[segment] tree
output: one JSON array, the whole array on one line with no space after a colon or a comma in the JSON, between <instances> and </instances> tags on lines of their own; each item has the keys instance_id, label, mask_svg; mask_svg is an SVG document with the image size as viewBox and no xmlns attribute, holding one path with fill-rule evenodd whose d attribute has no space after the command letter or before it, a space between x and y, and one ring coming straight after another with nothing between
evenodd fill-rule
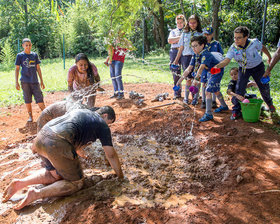
<instances>
[{"instance_id":1,"label":"tree","mask_svg":"<svg viewBox=\"0 0 280 224\"><path fill-rule=\"evenodd\" d=\"M212 26L214 30L214 39L218 40L219 34L219 24L220 26L219 18L218 14L219 12L221 1L222 0L212 0L212 12L213 10L212 17Z\"/></svg>"}]
</instances>

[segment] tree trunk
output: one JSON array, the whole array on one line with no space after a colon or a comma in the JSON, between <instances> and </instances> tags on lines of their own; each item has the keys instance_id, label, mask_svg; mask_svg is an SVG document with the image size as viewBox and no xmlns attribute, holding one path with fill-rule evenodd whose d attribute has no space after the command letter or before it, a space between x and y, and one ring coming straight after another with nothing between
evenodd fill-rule
<instances>
[{"instance_id":1,"label":"tree trunk","mask_svg":"<svg viewBox=\"0 0 280 224\"><path fill-rule=\"evenodd\" d=\"M186 12L185 12L183 4L183 0L180 0L180 7L186 20L187 20Z\"/></svg>"},{"instance_id":2,"label":"tree trunk","mask_svg":"<svg viewBox=\"0 0 280 224\"><path fill-rule=\"evenodd\" d=\"M144 25L143 30L144 28L144 48L145 52L149 52L150 50L150 43L148 37L148 33L147 22L145 22Z\"/></svg>"},{"instance_id":3,"label":"tree trunk","mask_svg":"<svg viewBox=\"0 0 280 224\"><path fill-rule=\"evenodd\" d=\"M159 6L160 4L159 9L159 33L161 41L161 45L160 43L161 48L164 48L165 46L166 41L165 39L164 24L165 26L164 19L164 13L162 5L162 1L160 0L158 0Z\"/></svg>"},{"instance_id":4,"label":"tree trunk","mask_svg":"<svg viewBox=\"0 0 280 224\"><path fill-rule=\"evenodd\" d=\"M214 39L218 40L219 34L219 19L218 15L220 6L221 0L212 0L213 15L212 18L212 26L214 30Z\"/></svg>"},{"instance_id":5,"label":"tree trunk","mask_svg":"<svg viewBox=\"0 0 280 224\"><path fill-rule=\"evenodd\" d=\"M24 0L24 5L23 5L25 13L25 29L27 32L28 24L28 11L27 4L27 0Z\"/></svg>"}]
</instances>

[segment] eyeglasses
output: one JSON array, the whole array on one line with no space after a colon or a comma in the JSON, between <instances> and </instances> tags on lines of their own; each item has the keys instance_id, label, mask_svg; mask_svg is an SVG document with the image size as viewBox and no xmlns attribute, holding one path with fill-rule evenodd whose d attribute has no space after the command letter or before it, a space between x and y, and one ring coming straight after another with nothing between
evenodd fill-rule
<instances>
[{"instance_id":1,"label":"eyeglasses","mask_svg":"<svg viewBox=\"0 0 280 224\"><path fill-rule=\"evenodd\" d=\"M234 37L234 40L240 40L244 38L245 37Z\"/></svg>"},{"instance_id":2,"label":"eyeglasses","mask_svg":"<svg viewBox=\"0 0 280 224\"><path fill-rule=\"evenodd\" d=\"M192 48L196 48L200 45L191 45Z\"/></svg>"}]
</instances>

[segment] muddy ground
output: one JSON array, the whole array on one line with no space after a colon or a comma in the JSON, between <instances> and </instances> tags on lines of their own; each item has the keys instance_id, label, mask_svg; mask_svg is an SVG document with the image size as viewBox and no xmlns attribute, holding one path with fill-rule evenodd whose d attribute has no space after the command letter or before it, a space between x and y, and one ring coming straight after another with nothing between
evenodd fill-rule
<instances>
[{"instance_id":1,"label":"muddy ground","mask_svg":"<svg viewBox=\"0 0 280 224\"><path fill-rule=\"evenodd\" d=\"M272 129L272 124L263 122L247 123L242 120L234 121L229 120L230 112L215 115L214 121L199 124L198 119L204 114L200 106L185 108L179 103L148 110L142 110L148 107L174 102L170 99L159 102L151 102L157 94L167 92L171 95L172 86L165 84L145 84L125 84L125 90L145 94L143 105L137 105L135 99L130 99L127 92L122 100L109 99L110 93L98 94L96 106L110 105L116 110L117 120L111 127L115 147L119 155L126 178L122 181L117 180L104 158L104 153L99 142L85 149L92 159L81 161L87 177L84 188L72 196L40 200L17 212L11 207L22 198L26 188L12 197L10 201L0 204L0 223L133 223L137 224L144 223L247 223L280 223L280 138ZM21 178L40 169L40 161L36 155L32 154L30 148L36 135L36 123L27 124L26 108L22 105L8 108L1 108L0 117L0 177L1 199L3 190L13 178ZM66 92L46 93L45 100L47 106L68 96ZM34 104L34 115L35 121L41 113ZM105 86L104 89L110 90L111 86Z\"/></svg>"}]
</instances>

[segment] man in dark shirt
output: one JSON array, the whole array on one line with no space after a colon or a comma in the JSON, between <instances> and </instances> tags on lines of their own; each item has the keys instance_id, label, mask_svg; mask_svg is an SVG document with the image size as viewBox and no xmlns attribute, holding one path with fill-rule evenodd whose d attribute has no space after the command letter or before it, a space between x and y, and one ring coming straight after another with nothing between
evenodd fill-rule
<instances>
[{"instance_id":1,"label":"man in dark shirt","mask_svg":"<svg viewBox=\"0 0 280 224\"><path fill-rule=\"evenodd\" d=\"M48 122L39 132L32 146L32 151L38 154L42 159L42 164L45 169L42 172L34 174L22 179L16 179L11 182L4 192L3 197L3 202L7 201L18 191L30 185L39 184L48 185L40 189L29 188L25 198L14 207L15 211L21 209L32 202L38 199L57 196L64 196L73 194L82 188L84 179L78 156L84 157L83 149L98 138L101 142L107 159L119 178L124 178L118 156L113 147L110 128L107 126L115 121L115 112L111 107L105 106L94 112L87 109L75 109L64 115L56 118Z\"/></svg>"}]
</instances>

